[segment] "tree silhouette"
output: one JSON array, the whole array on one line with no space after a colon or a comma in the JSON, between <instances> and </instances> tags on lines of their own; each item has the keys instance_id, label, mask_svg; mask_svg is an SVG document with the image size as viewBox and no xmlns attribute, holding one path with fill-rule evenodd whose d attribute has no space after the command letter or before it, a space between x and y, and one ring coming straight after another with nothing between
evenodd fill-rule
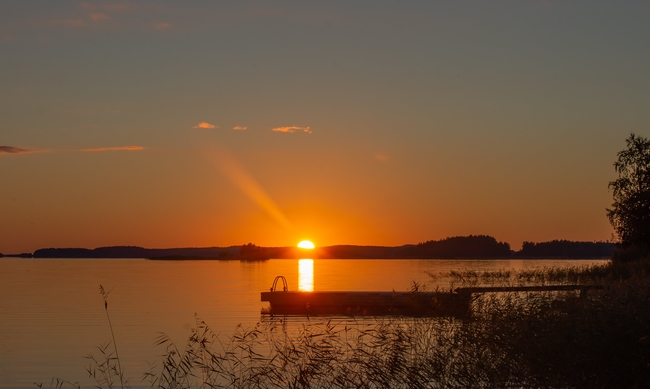
<instances>
[{"instance_id":1,"label":"tree silhouette","mask_svg":"<svg viewBox=\"0 0 650 389\"><path fill-rule=\"evenodd\" d=\"M253 243L249 243L244 245L240 249L240 257L244 259L255 260L264 259L268 259L268 255L265 248L257 246Z\"/></svg>"},{"instance_id":2,"label":"tree silhouette","mask_svg":"<svg viewBox=\"0 0 650 389\"><path fill-rule=\"evenodd\" d=\"M499 242L493 237L485 235L454 236L436 241L427 241L414 246L410 251L413 256L425 258L507 258L511 256L510 245L504 242Z\"/></svg>"},{"instance_id":3,"label":"tree silhouette","mask_svg":"<svg viewBox=\"0 0 650 389\"><path fill-rule=\"evenodd\" d=\"M613 192L613 203L611 209L607 209L607 215L620 241L621 246L626 249L633 247L647 253L650 242L650 140L632 133L626 141L628 147L617 154L618 160L613 164L619 178L609 183L609 187Z\"/></svg>"}]
</instances>

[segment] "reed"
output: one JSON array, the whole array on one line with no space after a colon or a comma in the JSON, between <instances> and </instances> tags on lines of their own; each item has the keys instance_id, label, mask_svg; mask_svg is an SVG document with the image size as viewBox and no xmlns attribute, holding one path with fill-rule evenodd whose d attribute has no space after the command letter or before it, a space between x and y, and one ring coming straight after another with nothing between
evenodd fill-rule
<instances>
[{"instance_id":1,"label":"reed","mask_svg":"<svg viewBox=\"0 0 650 389\"><path fill-rule=\"evenodd\" d=\"M161 367L144 375L152 387L163 388L346 388L374 388L378 387L413 388L431 387L436 381L437 370L430 368L430 355L437 350L436 339L444 339L436 334L441 330L449 328L450 319L427 321L420 319L390 319L373 324L345 323L305 323L298 329L289 333L282 330L282 321L262 322L252 329L239 328L233 336L223 341L203 322L199 320L182 352L163 334L158 342L168 350Z\"/></svg>"},{"instance_id":2,"label":"reed","mask_svg":"<svg viewBox=\"0 0 650 389\"><path fill-rule=\"evenodd\" d=\"M450 280L452 287L461 286L507 286L532 285L592 284L606 282L623 281L635 276L650 272L650 260L623 263L611 262L604 264L598 264L579 266L570 266L546 268L540 268L518 271L506 269L491 271L459 270L453 270L449 272L435 273L428 273L431 278L435 280L446 279Z\"/></svg>"},{"instance_id":3,"label":"reed","mask_svg":"<svg viewBox=\"0 0 650 389\"><path fill-rule=\"evenodd\" d=\"M650 387L650 284L650 261L646 260L626 264L614 263L596 266L549 269L513 273L508 277L501 278L499 282L600 284L604 289L591 291L585 295L563 292L531 293L497 293L483 295L474 302L474 319L462 329L464 339L473 349L489 349L487 361L499 361L498 355L519 366L521 375L516 382L517 386L585 388L633 388Z\"/></svg>"},{"instance_id":4,"label":"reed","mask_svg":"<svg viewBox=\"0 0 650 389\"><path fill-rule=\"evenodd\" d=\"M96 348L99 352L99 358L92 354L90 354L84 358L91 360L86 370L90 377L94 379L97 388L107 388L111 389L117 386L118 381L122 389L129 387L128 380L124 378L124 374L122 368L114 332L108 309L108 296L112 290L106 291L101 284L99 290L104 303L104 307L111 334L112 341L101 345Z\"/></svg>"}]
</instances>

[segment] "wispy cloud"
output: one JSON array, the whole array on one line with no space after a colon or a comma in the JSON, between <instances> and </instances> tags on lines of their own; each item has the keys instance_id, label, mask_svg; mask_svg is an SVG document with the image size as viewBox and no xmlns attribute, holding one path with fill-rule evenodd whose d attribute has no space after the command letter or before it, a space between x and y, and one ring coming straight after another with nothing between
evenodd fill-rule
<instances>
[{"instance_id":1,"label":"wispy cloud","mask_svg":"<svg viewBox=\"0 0 650 389\"><path fill-rule=\"evenodd\" d=\"M197 129L211 129L218 128L218 126L216 126L207 122L201 122L192 128Z\"/></svg>"},{"instance_id":2,"label":"wispy cloud","mask_svg":"<svg viewBox=\"0 0 650 389\"><path fill-rule=\"evenodd\" d=\"M247 127L245 126L234 126L233 129L234 130L240 131L247 130Z\"/></svg>"},{"instance_id":3,"label":"wispy cloud","mask_svg":"<svg viewBox=\"0 0 650 389\"><path fill-rule=\"evenodd\" d=\"M172 26L171 23L159 21L153 23L153 27L158 30L165 30L171 27Z\"/></svg>"},{"instance_id":4,"label":"wispy cloud","mask_svg":"<svg viewBox=\"0 0 650 389\"><path fill-rule=\"evenodd\" d=\"M129 4L123 3L117 3L105 2L98 4L93 4L86 2L82 2L78 5L85 9L93 11L123 11L129 8Z\"/></svg>"},{"instance_id":5,"label":"wispy cloud","mask_svg":"<svg viewBox=\"0 0 650 389\"><path fill-rule=\"evenodd\" d=\"M120 146L118 147L99 147L82 149L81 151L89 152L100 151L135 151L142 150L145 148L141 146Z\"/></svg>"},{"instance_id":6,"label":"wispy cloud","mask_svg":"<svg viewBox=\"0 0 650 389\"><path fill-rule=\"evenodd\" d=\"M0 154L20 154L33 153L38 151L36 150L32 150L26 149L10 146L0 146Z\"/></svg>"},{"instance_id":7,"label":"wispy cloud","mask_svg":"<svg viewBox=\"0 0 650 389\"><path fill-rule=\"evenodd\" d=\"M389 160L389 157L387 155L381 154L375 154L374 156L376 161L381 162L385 162Z\"/></svg>"},{"instance_id":8,"label":"wispy cloud","mask_svg":"<svg viewBox=\"0 0 650 389\"><path fill-rule=\"evenodd\" d=\"M3 41L7 41L7 42L11 41L15 41L15 37L14 37L10 35L3 35L0 39Z\"/></svg>"},{"instance_id":9,"label":"wispy cloud","mask_svg":"<svg viewBox=\"0 0 650 389\"><path fill-rule=\"evenodd\" d=\"M44 23L45 26L64 27L73 27L77 28L84 27L88 24L82 19L57 19L55 20L51 20Z\"/></svg>"},{"instance_id":10,"label":"wispy cloud","mask_svg":"<svg viewBox=\"0 0 650 389\"><path fill-rule=\"evenodd\" d=\"M91 13L90 16L93 21L97 21L110 19L110 17L104 13Z\"/></svg>"},{"instance_id":11,"label":"wispy cloud","mask_svg":"<svg viewBox=\"0 0 650 389\"><path fill-rule=\"evenodd\" d=\"M50 153L73 152L88 152L111 151L137 151L146 149L142 146L132 145L126 145L128 146L108 147L97 147L81 149L61 149L57 150L53 149L32 149L22 148L10 146L0 146L0 155L5 154L17 155L21 154L49 152Z\"/></svg>"},{"instance_id":12,"label":"wispy cloud","mask_svg":"<svg viewBox=\"0 0 650 389\"><path fill-rule=\"evenodd\" d=\"M291 126L287 126L285 127L281 127L273 128L272 131L277 132L290 133L299 132L312 133L310 127Z\"/></svg>"},{"instance_id":13,"label":"wispy cloud","mask_svg":"<svg viewBox=\"0 0 650 389\"><path fill-rule=\"evenodd\" d=\"M37 26L79 28L100 29L110 31L114 31L152 29L160 31L166 30L172 27L172 23L164 20L168 17L169 7L161 6L153 2L149 3L143 3L131 2L127 3L117 2L81 2L77 3L77 9L68 12L73 12L69 18L64 17L57 19L52 19L34 23ZM128 14L141 15L147 15L148 21L142 21L142 18L133 18Z\"/></svg>"}]
</instances>

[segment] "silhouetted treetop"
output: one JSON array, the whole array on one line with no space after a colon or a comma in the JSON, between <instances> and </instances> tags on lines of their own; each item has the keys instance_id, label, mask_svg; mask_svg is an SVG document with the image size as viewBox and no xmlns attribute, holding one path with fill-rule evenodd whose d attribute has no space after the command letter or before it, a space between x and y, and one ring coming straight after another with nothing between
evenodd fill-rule
<instances>
[{"instance_id":1,"label":"silhouetted treetop","mask_svg":"<svg viewBox=\"0 0 650 389\"><path fill-rule=\"evenodd\" d=\"M457 236L435 241L426 241L415 246L411 249L411 253L415 256L429 258L507 258L511 256L510 244L503 242L499 242L493 237L485 235L472 235L468 236Z\"/></svg>"},{"instance_id":2,"label":"silhouetted treetop","mask_svg":"<svg viewBox=\"0 0 650 389\"><path fill-rule=\"evenodd\" d=\"M586 242L562 240L554 240L552 241L542 242L536 243L527 241L523 242L522 249L516 253L516 257L527 258L568 258L575 259L598 258L609 258L616 246L612 243L606 242Z\"/></svg>"},{"instance_id":3,"label":"silhouetted treetop","mask_svg":"<svg viewBox=\"0 0 650 389\"><path fill-rule=\"evenodd\" d=\"M628 147L617 154L618 158L614 164L615 170L618 174L618 178L608 184L613 193L613 203L611 209L606 209L609 220L620 240L621 245L625 248L635 246L647 250L650 243L650 140L632 133L626 141Z\"/></svg>"},{"instance_id":4,"label":"silhouetted treetop","mask_svg":"<svg viewBox=\"0 0 650 389\"><path fill-rule=\"evenodd\" d=\"M256 260L265 259L269 259L269 250L266 248L258 246L252 243L247 243L249 244L242 245L240 249L240 257L244 259Z\"/></svg>"}]
</instances>

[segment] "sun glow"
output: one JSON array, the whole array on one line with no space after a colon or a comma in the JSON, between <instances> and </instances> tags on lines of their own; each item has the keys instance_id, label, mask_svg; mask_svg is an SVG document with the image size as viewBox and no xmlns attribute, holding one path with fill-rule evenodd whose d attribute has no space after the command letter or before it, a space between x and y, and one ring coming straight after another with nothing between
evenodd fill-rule
<instances>
[{"instance_id":1,"label":"sun glow","mask_svg":"<svg viewBox=\"0 0 650 389\"><path fill-rule=\"evenodd\" d=\"M314 249L315 247L315 246L311 241L307 240L302 240L304 241L299 242L297 246L298 248L307 249Z\"/></svg>"}]
</instances>

